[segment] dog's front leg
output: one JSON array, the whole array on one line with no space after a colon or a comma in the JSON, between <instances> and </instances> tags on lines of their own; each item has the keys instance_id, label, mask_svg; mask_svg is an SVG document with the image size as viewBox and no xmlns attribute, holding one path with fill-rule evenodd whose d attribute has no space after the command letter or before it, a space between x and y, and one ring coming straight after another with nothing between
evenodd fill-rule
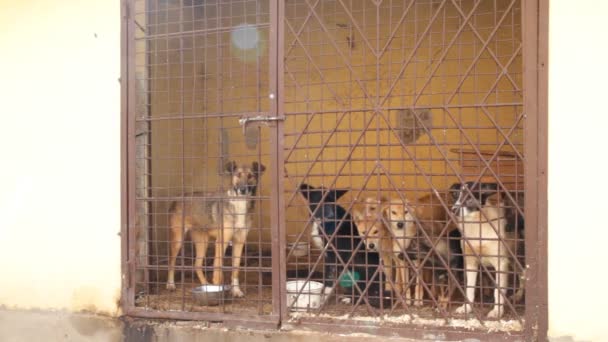
<instances>
[{"instance_id":1,"label":"dog's front leg","mask_svg":"<svg viewBox=\"0 0 608 342\"><path fill-rule=\"evenodd\" d=\"M468 302L466 302L461 306L455 310L455 313L460 314L466 313L470 312L472 307L471 304L474 300L475 296L475 288L477 279L477 275L479 263L478 259L474 256L465 256L464 261L466 272L466 295Z\"/></svg>"},{"instance_id":2,"label":"dog's front leg","mask_svg":"<svg viewBox=\"0 0 608 342\"><path fill-rule=\"evenodd\" d=\"M393 286L393 281L394 283L395 279L393 279L393 263L392 258L388 255L387 255L383 258L383 262L384 272L386 277L385 282L385 287L386 291L398 291L398 287L397 286Z\"/></svg>"},{"instance_id":3,"label":"dog's front leg","mask_svg":"<svg viewBox=\"0 0 608 342\"><path fill-rule=\"evenodd\" d=\"M246 235L242 238L235 237L235 241L233 245L232 254L233 254L232 265L232 285L231 292L234 297L243 297L244 295L240 288L239 279L239 272L241 259L244 246L244 242Z\"/></svg>"},{"instance_id":4,"label":"dog's front leg","mask_svg":"<svg viewBox=\"0 0 608 342\"><path fill-rule=\"evenodd\" d=\"M494 266L496 270L496 286L494 291L494 295L495 303L494 308L488 313L487 318L499 318L503 315L504 309L504 302L503 297L505 294L508 279L507 278L507 274L509 267L507 258L497 258L497 262Z\"/></svg>"},{"instance_id":5,"label":"dog's front leg","mask_svg":"<svg viewBox=\"0 0 608 342\"><path fill-rule=\"evenodd\" d=\"M223 284L223 259L226 250L232 237L232 234L228 233L229 229L225 229L223 236L218 236L215 243L215 254L214 261L213 280L212 278L213 284L219 285Z\"/></svg>"},{"instance_id":6,"label":"dog's front leg","mask_svg":"<svg viewBox=\"0 0 608 342\"><path fill-rule=\"evenodd\" d=\"M526 272L525 267L521 273L515 271L515 273L518 274L519 281L518 285L519 284L517 292L513 295L513 301L517 303L521 301L523 297L525 292Z\"/></svg>"},{"instance_id":7,"label":"dog's front leg","mask_svg":"<svg viewBox=\"0 0 608 342\"><path fill-rule=\"evenodd\" d=\"M208 233L196 230L192 230L191 233L192 240L194 241L196 253L195 264L194 262L195 271L199 280L203 285L208 284L208 282L203 272L202 267L205 259L208 246L209 238Z\"/></svg>"},{"instance_id":8,"label":"dog's front leg","mask_svg":"<svg viewBox=\"0 0 608 342\"><path fill-rule=\"evenodd\" d=\"M172 218L171 229L171 239L169 260L168 275L167 284L166 286L168 290L172 291L176 289L174 279L175 267L177 256L182 246L183 242L183 234L181 224L181 220L175 219Z\"/></svg>"},{"instance_id":9,"label":"dog's front leg","mask_svg":"<svg viewBox=\"0 0 608 342\"><path fill-rule=\"evenodd\" d=\"M325 286L331 288L333 287L337 277L337 259L335 254L333 250L327 249L324 260L325 264L325 271L323 277L324 282Z\"/></svg>"},{"instance_id":10,"label":"dog's front leg","mask_svg":"<svg viewBox=\"0 0 608 342\"><path fill-rule=\"evenodd\" d=\"M424 289L422 285L422 277L424 270L421 266L419 259L414 261L414 266L418 271L414 276L416 277L415 281L414 294L414 300L413 305L416 306L422 306L423 304Z\"/></svg>"},{"instance_id":11,"label":"dog's front leg","mask_svg":"<svg viewBox=\"0 0 608 342\"><path fill-rule=\"evenodd\" d=\"M411 296L408 291L407 286L409 274L406 264L406 262L399 260L395 260L396 276L395 283L396 287L396 291L399 296L405 295L405 305L411 305Z\"/></svg>"}]
</instances>

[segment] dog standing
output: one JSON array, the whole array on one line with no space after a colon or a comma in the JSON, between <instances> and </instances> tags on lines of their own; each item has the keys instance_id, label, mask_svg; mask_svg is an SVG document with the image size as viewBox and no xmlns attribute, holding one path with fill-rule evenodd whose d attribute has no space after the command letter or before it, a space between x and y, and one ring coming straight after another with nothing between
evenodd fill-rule
<instances>
[{"instance_id":1,"label":"dog standing","mask_svg":"<svg viewBox=\"0 0 608 342\"><path fill-rule=\"evenodd\" d=\"M344 268L338 257L346 264L352 257L353 262L346 266L350 272L358 272L362 278L357 281L357 286L363 290L367 287L367 293L370 304L378 306L382 291L378 282L373 280L380 264L380 257L378 253L373 251L368 251L360 247L362 237L358 234L358 230L350 214L341 206L336 201L348 191L343 190L316 188L304 183L299 186L299 193L307 200L313 224L312 235L313 244L318 245L323 249L327 246L324 256L324 282L327 287L332 288L337 280L338 276Z\"/></svg>"},{"instance_id":2,"label":"dog standing","mask_svg":"<svg viewBox=\"0 0 608 342\"><path fill-rule=\"evenodd\" d=\"M409 247L416 235L416 225L414 221L414 217L410 209L412 208L410 204L407 200L395 199L391 199L383 209L383 217L386 223L388 234L391 238L391 246L392 256L396 256L395 261L400 288L399 292L405 294L407 304L411 304L412 294L408 285L409 281L409 266L404 255L404 251L408 250ZM413 303L416 307L422 305L422 298L423 290L420 277L416 277L413 298ZM415 260L412 266L417 268L418 264Z\"/></svg>"},{"instance_id":3,"label":"dog standing","mask_svg":"<svg viewBox=\"0 0 608 342\"><path fill-rule=\"evenodd\" d=\"M196 249L195 270L201 284L208 284L202 268L210 238L215 240L215 251L212 283L219 285L223 283L223 257L227 247L232 241L232 283L231 292L234 297L244 297L239 285L239 272L241 257L248 232L251 227L251 216L255 203L252 197L256 195L260 176L265 170L264 165L254 162L249 166L239 166L233 161L225 164L225 171L231 175L231 187L224 193L220 193L212 196L220 199L198 199L187 202L183 201L173 202L170 208L170 223L171 239L167 288L175 291L174 272L177 256L184 242L185 234L189 232ZM210 194L198 193L193 195L204 197Z\"/></svg>"},{"instance_id":4,"label":"dog standing","mask_svg":"<svg viewBox=\"0 0 608 342\"><path fill-rule=\"evenodd\" d=\"M470 312L472 304L475 298L475 288L477 280L478 268L480 263L493 267L496 271L494 295L494 308L488 313L487 318L500 318L504 312L504 298L508 282L507 274L513 261L508 250L515 254L517 250L516 240L518 231L523 230L523 221L513 222L513 215L509 215L501 194L498 191L498 185L494 183L478 183L468 182L463 184L454 184L451 189L455 200L453 208L459 218L459 229L462 235L462 249L464 253L464 263L466 271L466 295L468 302L457 308L455 312L459 314Z\"/></svg>"},{"instance_id":5,"label":"dog standing","mask_svg":"<svg viewBox=\"0 0 608 342\"><path fill-rule=\"evenodd\" d=\"M455 288L456 282L449 274L446 264L457 277L457 269L462 269L462 254L460 246L460 234L456 226L448 221L448 211L452 204L451 197L446 193L434 193L418 198L412 206L413 214L415 219L413 223L416 227L416 236L405 252L420 268L421 276L430 287L432 297L437 299L439 306L446 308L451 298ZM419 292L418 297L422 298L423 294ZM426 258L423 265L419 264Z\"/></svg>"}]
</instances>

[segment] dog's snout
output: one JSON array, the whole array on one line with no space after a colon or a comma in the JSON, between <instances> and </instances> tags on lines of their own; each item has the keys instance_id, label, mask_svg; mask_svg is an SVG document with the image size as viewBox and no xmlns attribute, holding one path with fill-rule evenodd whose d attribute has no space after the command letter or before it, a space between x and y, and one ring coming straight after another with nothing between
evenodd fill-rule
<instances>
[{"instance_id":1,"label":"dog's snout","mask_svg":"<svg viewBox=\"0 0 608 342\"><path fill-rule=\"evenodd\" d=\"M373 243L369 243L368 246L368 248L372 250L375 249L375 244Z\"/></svg>"},{"instance_id":2,"label":"dog's snout","mask_svg":"<svg viewBox=\"0 0 608 342\"><path fill-rule=\"evenodd\" d=\"M397 253L399 254L397 255L400 260L405 260L405 256L403 252L399 252L401 253Z\"/></svg>"},{"instance_id":3,"label":"dog's snout","mask_svg":"<svg viewBox=\"0 0 608 342\"><path fill-rule=\"evenodd\" d=\"M235 187L237 194L241 195L245 195L249 194L250 190L248 185L239 185Z\"/></svg>"},{"instance_id":4,"label":"dog's snout","mask_svg":"<svg viewBox=\"0 0 608 342\"><path fill-rule=\"evenodd\" d=\"M399 229L403 229L404 227L404 222L399 222L398 221L397 226Z\"/></svg>"}]
</instances>

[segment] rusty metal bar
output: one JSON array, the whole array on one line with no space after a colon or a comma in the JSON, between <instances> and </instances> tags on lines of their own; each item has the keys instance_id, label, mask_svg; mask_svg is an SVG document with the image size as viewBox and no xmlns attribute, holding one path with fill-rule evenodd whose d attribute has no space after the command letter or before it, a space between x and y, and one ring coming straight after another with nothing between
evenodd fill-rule
<instances>
[{"instance_id":1,"label":"rusty metal bar","mask_svg":"<svg viewBox=\"0 0 608 342\"><path fill-rule=\"evenodd\" d=\"M121 74L120 78L121 88L121 225L120 229L121 241L121 308L124 312L128 308L133 306L129 290L131 282L131 277L129 261L129 216L128 212L130 195L128 186L129 172L129 161L128 146L129 142L128 129L129 107L129 62L130 58L129 25L129 0L121 0Z\"/></svg>"},{"instance_id":2,"label":"rusty metal bar","mask_svg":"<svg viewBox=\"0 0 608 342\"><path fill-rule=\"evenodd\" d=\"M544 0L524 2L522 11L524 74L524 112L527 116L526 124L524 128L525 136L525 142L524 147L527 155L536 157L535 162L528 161L525 165L526 220L533 223L536 229L525 231L526 248L525 248L528 284L526 300L526 311L528 318L525 328L526 335L532 339L541 341L546 340L548 326L547 295L547 158L548 141L547 137L548 121L547 104L548 98L547 94L548 76L547 70L548 52L548 1Z\"/></svg>"}]
</instances>

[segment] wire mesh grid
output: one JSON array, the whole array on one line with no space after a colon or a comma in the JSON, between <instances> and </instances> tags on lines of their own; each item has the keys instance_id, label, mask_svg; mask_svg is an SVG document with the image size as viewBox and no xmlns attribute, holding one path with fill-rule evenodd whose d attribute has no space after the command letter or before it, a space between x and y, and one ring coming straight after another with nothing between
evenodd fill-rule
<instances>
[{"instance_id":1,"label":"wire mesh grid","mask_svg":"<svg viewBox=\"0 0 608 342\"><path fill-rule=\"evenodd\" d=\"M289 301L292 321L318 321L324 319L358 320L400 325L404 323L443 326L466 324L509 330L521 330L524 322L523 286L525 277L523 234L523 117L520 2L516 1L335 1L287 1L285 8L285 146L287 239L293 247L288 253L288 282L309 281L324 291L319 302ZM312 246L307 256L294 256L302 241ZM501 317L502 323L490 322Z\"/></svg>"},{"instance_id":2,"label":"wire mesh grid","mask_svg":"<svg viewBox=\"0 0 608 342\"><path fill-rule=\"evenodd\" d=\"M238 121L243 116L268 112L268 48L269 8L266 1L175 1L155 0L135 2L135 55L138 104L136 120L142 138L136 141L138 164L136 184L138 212L137 220L140 236L135 305L149 309L194 312L235 313L251 315L268 315L272 313L271 254L269 215L269 188L273 184L265 171L270 151L268 133L257 127L249 127L244 133Z\"/></svg>"},{"instance_id":3,"label":"wire mesh grid","mask_svg":"<svg viewBox=\"0 0 608 342\"><path fill-rule=\"evenodd\" d=\"M282 63L273 63L270 51L273 20L270 1L137 0L133 2L135 91L135 214L134 226L134 306L148 310L181 312L184 319L194 312L256 316L281 315L292 323L368 321L379 326L417 325L514 331L522 330L525 316L524 197L524 136L521 2L457 0L377 1L327 0L280 1L277 30L282 30L285 40L280 42ZM281 206L286 249L280 251L272 242L279 228L272 225L272 194L280 182L283 189ZM243 127L239 119L273 116L286 119L276 130L254 125ZM192 292L204 283L222 285L218 295ZM270 98L273 70L282 74L283 86ZM265 170L274 161L280 162L284 179L275 179ZM287 274L273 267L272 258L278 258ZM273 112L274 101L281 103L282 112ZM271 285L280 278L280 289Z\"/></svg>"}]
</instances>

